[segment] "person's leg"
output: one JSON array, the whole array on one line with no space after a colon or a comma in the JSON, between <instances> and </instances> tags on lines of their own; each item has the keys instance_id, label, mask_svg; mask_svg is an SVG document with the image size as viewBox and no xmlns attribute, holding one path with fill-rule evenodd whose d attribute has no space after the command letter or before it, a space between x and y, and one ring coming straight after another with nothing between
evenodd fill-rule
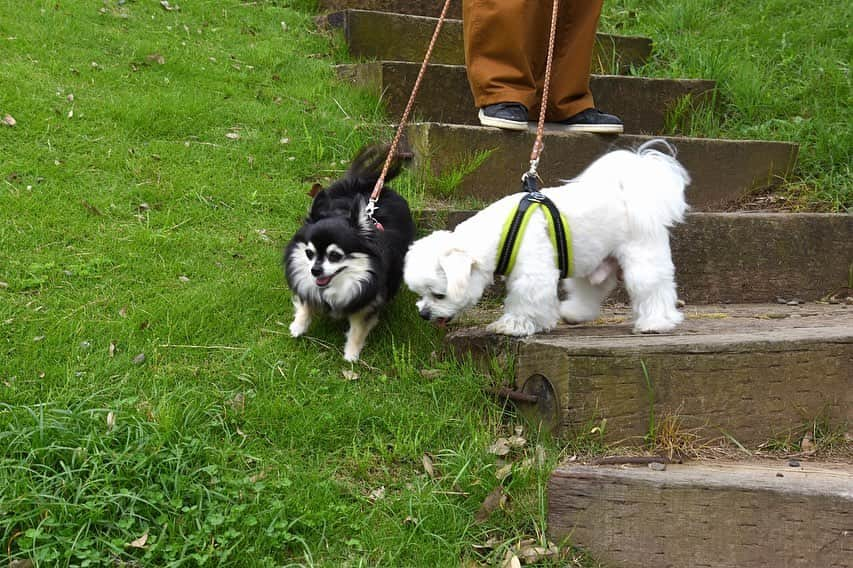
<instances>
[{"instance_id":1,"label":"person's leg","mask_svg":"<svg viewBox=\"0 0 853 568\"><path fill-rule=\"evenodd\" d=\"M526 110L538 102L535 74L537 70L532 63L540 52L541 27L548 22L541 22L542 2L527 0L463 0L463 25L466 66L470 87L477 107L481 110L480 114L481 122L485 123L483 110L506 117L509 122L503 125L500 119L489 125L507 128L526 129ZM519 109L501 103L515 103L525 108Z\"/></svg>"},{"instance_id":2,"label":"person's leg","mask_svg":"<svg viewBox=\"0 0 853 568\"><path fill-rule=\"evenodd\" d=\"M549 122L561 122L571 129L598 132L618 133L622 131L622 123L617 117L605 114L595 110L594 99L589 87L591 62L603 0L561 0L559 10L549 102L546 117ZM537 77L540 91L544 81L544 69L543 76ZM543 62L547 55L547 51L542 54Z\"/></svg>"}]
</instances>

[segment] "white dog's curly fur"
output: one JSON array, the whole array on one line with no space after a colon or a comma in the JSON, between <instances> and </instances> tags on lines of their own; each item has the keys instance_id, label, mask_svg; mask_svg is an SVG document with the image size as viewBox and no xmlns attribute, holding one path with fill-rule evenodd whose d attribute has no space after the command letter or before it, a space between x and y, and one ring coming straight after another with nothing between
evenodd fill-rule
<instances>
[{"instance_id":1,"label":"white dog's curly fur","mask_svg":"<svg viewBox=\"0 0 853 568\"><path fill-rule=\"evenodd\" d=\"M561 281L568 298L561 302L558 295L559 273L542 208L533 213L521 243L514 269L507 278L504 314L487 328L492 332L514 336L525 336L554 328L560 318L573 324L598 318L601 303L616 286L619 266L632 304L635 332L666 332L675 328L684 317L676 308L677 296L669 242L669 227L683 220L688 207L683 195L690 176L674 157L674 150L664 141L650 140L636 151L620 150L610 152L592 163L581 175L559 187L542 190L566 217L571 232L575 275ZM407 253L403 280L421 298L416 304L422 318L440 322L447 322L478 302L487 286L493 282L502 227L523 194L514 194L499 200L457 226L454 231L437 231L415 242ZM653 149L658 145L665 146L669 154Z\"/></svg>"}]
</instances>

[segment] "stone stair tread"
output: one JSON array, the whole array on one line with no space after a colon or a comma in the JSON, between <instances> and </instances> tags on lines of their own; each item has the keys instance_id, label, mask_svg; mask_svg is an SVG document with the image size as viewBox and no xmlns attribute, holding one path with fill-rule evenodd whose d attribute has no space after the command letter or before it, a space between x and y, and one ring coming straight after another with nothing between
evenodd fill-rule
<instances>
[{"instance_id":1,"label":"stone stair tread","mask_svg":"<svg viewBox=\"0 0 853 568\"><path fill-rule=\"evenodd\" d=\"M761 444L777 436L787 436L820 415L831 421L853 422L853 305L811 303L792 306L775 304L755 305L688 305L683 309L687 320L672 333L640 335L631 334L630 313L626 306L608 306L599 321L578 325L560 325L553 331L519 339L491 334L482 325L497 318L497 311L476 312L461 320L445 339L456 356L473 356L476 361L492 357L514 361L514 387L526 391L528 382L545 377L549 404L520 405L520 412L550 429L571 435L589 428L590 424L606 421L604 436L607 440L641 439L648 432L651 396L657 418L672 415L701 440L730 436L742 444Z\"/></svg>"},{"instance_id":2,"label":"stone stair tread","mask_svg":"<svg viewBox=\"0 0 853 568\"><path fill-rule=\"evenodd\" d=\"M690 105L701 105L711 101L716 83L708 80L654 78L593 74L591 78L591 89L596 99L596 106L623 118L626 132L659 133L665 129L667 113L686 97L690 97ZM479 125L474 101L469 86L464 66L458 65L430 64L427 69L414 108L414 113L421 121ZM390 116L402 116L420 68L421 64L396 60L336 66L339 76L372 90L385 101ZM535 128L535 121L531 123L531 128ZM538 117L531 115L531 121Z\"/></svg>"},{"instance_id":3,"label":"stone stair tread","mask_svg":"<svg viewBox=\"0 0 853 568\"><path fill-rule=\"evenodd\" d=\"M424 16L358 9L348 9L328 14L321 19L324 26L343 29L351 56L373 59L421 62L437 22L437 18ZM592 59L592 70L625 73L632 67L643 65L651 57L651 40L647 38L599 33L594 48ZM460 19L446 19L432 55L431 62L461 65L465 63L462 34L462 23Z\"/></svg>"},{"instance_id":4,"label":"stone stair tread","mask_svg":"<svg viewBox=\"0 0 853 568\"><path fill-rule=\"evenodd\" d=\"M406 132L408 144L415 154L415 169L428 177L447 175L480 155L487 156L472 174L467 175L455 189L455 195L491 201L517 190L519 176L526 170L535 135L533 128L526 132L511 132L489 127L424 122L409 124ZM702 211L728 209L735 203L756 192L775 186L792 171L799 147L793 143L752 140L733 140L671 136L654 136L667 140L677 149L679 159L691 174L692 182L687 193L687 199L693 209ZM612 149L637 147L653 137L642 135L607 135L551 130L546 131L539 172L546 185L555 185L561 180L576 176L597 157Z\"/></svg>"},{"instance_id":5,"label":"stone stair tread","mask_svg":"<svg viewBox=\"0 0 853 568\"><path fill-rule=\"evenodd\" d=\"M850 512L853 508L853 467L848 463L799 462L792 468L787 460L740 461L707 461L668 465L662 472L647 467L564 465L554 470L548 485L548 526L553 541L570 535L572 542L589 550L598 560L615 567L649 565L652 558L655 565L753 568L761 566L850 566L853 550Z\"/></svg>"}]
</instances>

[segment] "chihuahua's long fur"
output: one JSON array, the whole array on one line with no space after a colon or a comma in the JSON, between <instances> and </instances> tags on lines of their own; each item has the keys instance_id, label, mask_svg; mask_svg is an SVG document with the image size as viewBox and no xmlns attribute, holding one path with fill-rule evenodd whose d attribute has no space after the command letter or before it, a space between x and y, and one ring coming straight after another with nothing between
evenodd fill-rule
<instances>
[{"instance_id":1,"label":"chihuahua's long fur","mask_svg":"<svg viewBox=\"0 0 853 568\"><path fill-rule=\"evenodd\" d=\"M376 224L366 214L365 207L381 171L387 152L387 146L370 146L361 150L354 159L346 175L315 195L308 217L287 246L284 255L285 275L290 288L295 312L290 328L291 335L296 338L306 332L315 313L324 312L338 318L348 318L349 323L343 357L348 361L358 360L368 334L378 321L380 311L395 295L401 283L405 254L414 237L415 227L406 200L388 187L384 187L377 202L375 214ZM385 178L388 182L399 173L401 164L396 159Z\"/></svg>"}]
</instances>

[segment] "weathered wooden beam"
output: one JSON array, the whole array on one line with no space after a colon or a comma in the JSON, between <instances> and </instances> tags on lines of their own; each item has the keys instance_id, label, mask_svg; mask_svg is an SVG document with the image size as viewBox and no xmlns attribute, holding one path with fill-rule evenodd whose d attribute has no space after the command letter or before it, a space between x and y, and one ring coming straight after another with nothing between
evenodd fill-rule
<instances>
[{"instance_id":1,"label":"weathered wooden beam","mask_svg":"<svg viewBox=\"0 0 853 568\"><path fill-rule=\"evenodd\" d=\"M687 222L672 229L671 245L679 297L690 304L772 303L780 299L812 301L820 299L848 286L853 263L853 216L844 214L780 213L706 213L688 213ZM418 226L424 233L432 230L452 228L475 213L471 210L418 211ZM614 295L623 302L627 299L623 291Z\"/></svg>"},{"instance_id":2,"label":"weathered wooden beam","mask_svg":"<svg viewBox=\"0 0 853 568\"><path fill-rule=\"evenodd\" d=\"M773 462L731 463L709 462L667 466L665 471L655 471L645 467L579 466L557 468L548 485L548 525L551 538L557 541L567 536L572 543L584 547L609 567L655 566L733 568L785 568L850 567L853 563L853 469L849 464L803 464L790 468L787 461Z\"/></svg>"},{"instance_id":3,"label":"weathered wooden beam","mask_svg":"<svg viewBox=\"0 0 853 568\"><path fill-rule=\"evenodd\" d=\"M619 116L624 121L626 133L660 133L665 129L667 113L687 98L696 105L710 102L716 84L712 81L685 79L658 79L612 75L592 75L591 87L597 106ZM464 67L452 65L431 65L427 68L413 112L421 121L457 124L479 124L476 109ZM402 116L420 68L420 63L385 61L338 66L337 71L342 78L372 90L384 100L390 116ZM531 122L537 118L531 113Z\"/></svg>"},{"instance_id":4,"label":"weathered wooden beam","mask_svg":"<svg viewBox=\"0 0 853 568\"><path fill-rule=\"evenodd\" d=\"M447 176L477 158L481 158L479 166L464 178L455 190L456 197L472 197L486 201L491 201L519 190L521 173L525 172L535 136L535 129L525 132L513 132L478 126L418 123L407 126L408 141L415 154L415 168L425 176ZM678 157L693 178L686 197L694 210L717 210L730 208L732 204L755 192L775 185L787 176L794 166L798 147L794 144L779 142L663 137L678 149ZM545 150L538 170L546 185L556 185L560 180L576 176L596 158L612 149L637 147L650 138L636 135L602 135L551 130L546 132L544 138Z\"/></svg>"},{"instance_id":5,"label":"weathered wooden beam","mask_svg":"<svg viewBox=\"0 0 853 568\"><path fill-rule=\"evenodd\" d=\"M329 14L324 19L325 25L342 29L351 55L362 58L384 60L421 62L437 22L436 18L353 9ZM651 55L651 42L648 38L623 36L598 33L593 52L591 64L593 72L622 73L633 67L643 65ZM438 64L465 65L461 19L445 20L430 62ZM413 7L419 11L417 2L413 2Z\"/></svg>"},{"instance_id":6,"label":"weathered wooden beam","mask_svg":"<svg viewBox=\"0 0 853 568\"><path fill-rule=\"evenodd\" d=\"M632 335L627 310L608 310L604 319L591 325L561 326L553 332L518 340L490 334L480 327L454 330L447 339L457 356L472 354L477 358L499 354L515 361L514 386L523 392L528 379L546 377L558 402L556 414L542 417L564 435L587 433L592 425L601 426L605 440L640 442L664 416L677 418L682 428L702 440L730 437L745 445L758 444L801 431L808 422L822 417L841 424L853 422L853 311L844 306L812 305L798 306L706 306L685 308L687 319L672 335ZM538 410L519 403L522 412L536 419Z\"/></svg>"}]
</instances>

